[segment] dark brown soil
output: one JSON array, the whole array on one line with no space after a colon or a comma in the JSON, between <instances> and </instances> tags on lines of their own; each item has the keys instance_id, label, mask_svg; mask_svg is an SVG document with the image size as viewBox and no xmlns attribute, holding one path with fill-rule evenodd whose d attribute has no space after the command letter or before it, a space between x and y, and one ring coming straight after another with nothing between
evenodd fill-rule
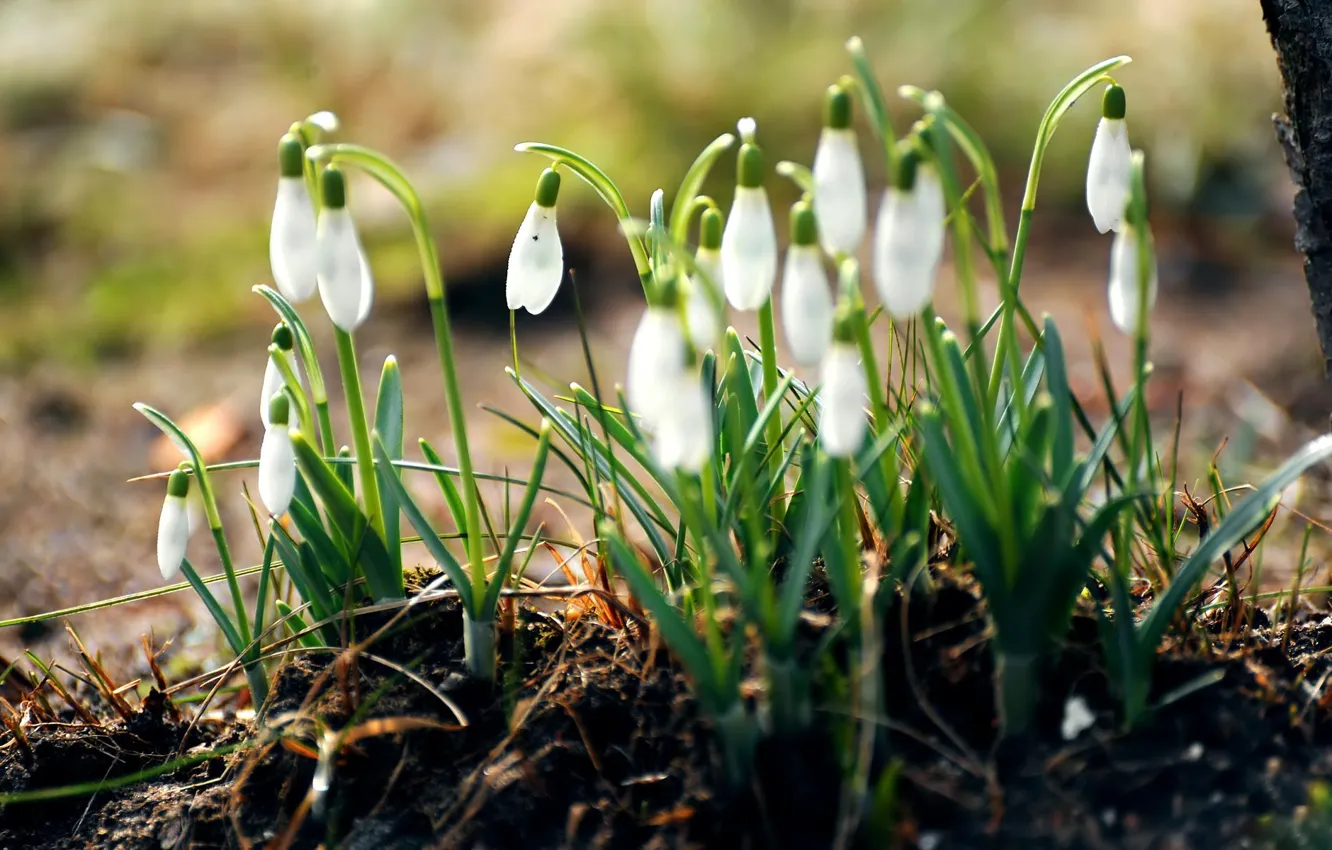
<instances>
[{"instance_id":1,"label":"dark brown soil","mask_svg":"<svg viewBox=\"0 0 1332 850\"><path fill-rule=\"evenodd\" d=\"M406 619L366 651L415 672L429 687L366 655L331 664L327 655L299 653L278 672L267 725L273 734L248 749L116 790L0 809L0 848L169 847L300 847L403 848L689 847L816 848L833 846L844 780L836 755L855 726L845 714L823 709L808 740L762 743L752 791L725 794L712 740L683 678L661 652L628 633L524 610L504 643L500 685L482 688L463 676L460 614L453 603L436 603ZM1158 664L1154 699L1219 670L1221 679L1163 706L1131 734L1118 731L1092 619L1075 620L1068 646L1050 673L1035 735L1021 742L996 742L989 655L975 597L967 587L946 581L933 599L896 607L884 620L882 670L886 713L870 779L891 763L900 766L894 819L879 819L850 846L973 848L1197 848L1297 846L1273 831L1307 801L1310 781L1332 774L1332 729L1328 715L1332 620L1300 624L1283 654L1280 627L1255 630L1229 648L1220 636L1179 641ZM253 739L253 730L231 719L202 722L189 733L151 698L132 720L90 727L71 718L25 726L29 751L0 732L0 792L52 787L126 775L185 753L195 754ZM316 801L311 791L322 729L359 728L364 734L333 758L330 790ZM1058 729L1069 695L1084 696L1098 716L1097 725L1069 744ZM828 706L841 677L830 671L815 688L819 705ZM463 728L445 698L467 716Z\"/></svg>"}]
</instances>

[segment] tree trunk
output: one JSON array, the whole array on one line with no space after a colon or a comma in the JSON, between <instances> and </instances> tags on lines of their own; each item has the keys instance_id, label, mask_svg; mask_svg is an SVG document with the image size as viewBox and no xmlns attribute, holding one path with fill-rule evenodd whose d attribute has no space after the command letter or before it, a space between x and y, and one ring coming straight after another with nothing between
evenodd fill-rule
<instances>
[{"instance_id":1,"label":"tree trunk","mask_svg":"<svg viewBox=\"0 0 1332 850\"><path fill-rule=\"evenodd\" d=\"M1296 247L1305 257L1304 267L1316 327L1324 357L1325 374L1332 375L1332 0L1260 0L1264 18L1276 52L1283 82L1286 115L1274 117L1276 132L1297 189L1293 208L1297 226Z\"/></svg>"}]
</instances>

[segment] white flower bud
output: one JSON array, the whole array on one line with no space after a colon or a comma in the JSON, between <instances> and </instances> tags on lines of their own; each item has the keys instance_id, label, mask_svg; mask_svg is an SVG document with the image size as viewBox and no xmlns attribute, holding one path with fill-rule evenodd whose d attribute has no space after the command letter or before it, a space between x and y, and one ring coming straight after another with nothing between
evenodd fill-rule
<instances>
[{"instance_id":1,"label":"white flower bud","mask_svg":"<svg viewBox=\"0 0 1332 850\"><path fill-rule=\"evenodd\" d=\"M685 300L686 318L691 342L698 350L704 350L716 343L722 333L722 318L701 275L695 275L684 279L681 295ZM721 284L721 263L719 250L700 246L695 255L695 262L699 269L710 277L714 284Z\"/></svg>"},{"instance_id":2,"label":"white flower bud","mask_svg":"<svg viewBox=\"0 0 1332 850\"><path fill-rule=\"evenodd\" d=\"M261 501L272 516L280 516L286 512L294 495L296 472L294 449L287 424L274 424L266 428L260 450L258 484Z\"/></svg>"},{"instance_id":3,"label":"white flower bud","mask_svg":"<svg viewBox=\"0 0 1332 850\"><path fill-rule=\"evenodd\" d=\"M1131 150L1125 121L1102 118L1098 125L1091 150L1087 174L1086 196L1088 208L1099 232L1103 233L1120 228L1129 196Z\"/></svg>"},{"instance_id":4,"label":"white flower bud","mask_svg":"<svg viewBox=\"0 0 1332 850\"><path fill-rule=\"evenodd\" d=\"M279 292L291 303L299 303L307 300L316 292L317 276L316 224L314 210L304 178L298 177L280 177L271 225L269 250L271 271Z\"/></svg>"},{"instance_id":5,"label":"white flower bud","mask_svg":"<svg viewBox=\"0 0 1332 850\"><path fill-rule=\"evenodd\" d=\"M362 307L366 302L367 281L369 272L354 224L346 207L326 208L321 212L318 225L319 266L318 285L321 300L333 324L347 333L355 331L366 317L362 312ZM368 287L374 288L371 279Z\"/></svg>"},{"instance_id":6,"label":"white flower bud","mask_svg":"<svg viewBox=\"0 0 1332 850\"><path fill-rule=\"evenodd\" d=\"M865 410L865 399L868 390L865 376L855 344L838 340L833 342L824 359L822 369L822 384L819 393L820 407L818 438L825 451L832 457L849 457L861 447L868 425Z\"/></svg>"},{"instance_id":7,"label":"white flower bud","mask_svg":"<svg viewBox=\"0 0 1332 850\"><path fill-rule=\"evenodd\" d=\"M824 267L820 253L815 245L797 245L789 246L787 253L780 300L782 324L787 343L796 362L803 366L812 366L820 362L832 341L834 305L828 275Z\"/></svg>"},{"instance_id":8,"label":"white flower bud","mask_svg":"<svg viewBox=\"0 0 1332 850\"><path fill-rule=\"evenodd\" d=\"M941 188L931 168L921 167L911 188L891 187L885 190L879 211L874 240L872 261L876 288L884 308L895 318L908 318L919 314L932 298L936 273L943 246L943 205Z\"/></svg>"},{"instance_id":9,"label":"white flower bud","mask_svg":"<svg viewBox=\"0 0 1332 850\"><path fill-rule=\"evenodd\" d=\"M170 581L180 573L186 550L190 531L185 498L168 495L165 500L159 522L157 541L157 556L160 573L164 581Z\"/></svg>"},{"instance_id":10,"label":"white flower bud","mask_svg":"<svg viewBox=\"0 0 1332 850\"><path fill-rule=\"evenodd\" d=\"M653 450L657 462L666 469L675 469L691 473L699 473L711 454L713 442L713 412L710 395L696 369L682 369L675 378L670 389L662 394L669 396L669 403L663 406Z\"/></svg>"},{"instance_id":11,"label":"white flower bud","mask_svg":"<svg viewBox=\"0 0 1332 850\"><path fill-rule=\"evenodd\" d=\"M769 299L776 274L778 256L774 221L766 193L762 186L737 186L734 199L725 227L721 248L722 280L727 299L733 308L744 311L757 310Z\"/></svg>"},{"instance_id":12,"label":"white flower bud","mask_svg":"<svg viewBox=\"0 0 1332 850\"><path fill-rule=\"evenodd\" d=\"M1139 240L1135 227L1126 224L1115 234L1111 249L1108 291L1109 308L1112 321L1124 333L1136 336L1138 328L1140 297L1141 292L1138 259ZM1149 314L1156 300L1158 285L1158 273L1154 248L1150 233L1146 235L1148 255L1147 300L1146 308Z\"/></svg>"},{"instance_id":13,"label":"white flower bud","mask_svg":"<svg viewBox=\"0 0 1332 850\"><path fill-rule=\"evenodd\" d=\"M854 130L825 127L821 133L812 168L814 183L813 206L819 225L820 242L827 253L835 258L839 253L853 256L859 251L867 226L867 202L865 178Z\"/></svg>"},{"instance_id":14,"label":"white flower bud","mask_svg":"<svg viewBox=\"0 0 1332 850\"><path fill-rule=\"evenodd\" d=\"M655 430L664 412L680 402L671 391L677 384L685 368L685 342L677 313L671 307L649 306L643 314L632 341L627 365L626 394L631 411L641 417L649 430Z\"/></svg>"}]
</instances>

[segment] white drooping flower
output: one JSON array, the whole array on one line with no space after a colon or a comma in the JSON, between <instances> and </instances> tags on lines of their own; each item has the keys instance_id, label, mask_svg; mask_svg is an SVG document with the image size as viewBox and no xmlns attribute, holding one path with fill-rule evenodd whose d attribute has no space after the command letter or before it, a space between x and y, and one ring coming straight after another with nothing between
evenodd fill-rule
<instances>
[{"instance_id":1,"label":"white drooping flower","mask_svg":"<svg viewBox=\"0 0 1332 850\"><path fill-rule=\"evenodd\" d=\"M1136 337L1138 330L1140 295L1142 291L1139 261L1139 245L1138 228L1131 224L1125 224L1114 236L1111 250L1108 289L1108 297L1111 319L1122 332ZM1146 310L1149 314L1157 296L1158 280L1157 265L1152 237L1149 230L1146 235L1147 261L1146 298Z\"/></svg>"},{"instance_id":2,"label":"white drooping flower","mask_svg":"<svg viewBox=\"0 0 1332 850\"><path fill-rule=\"evenodd\" d=\"M176 469L170 476L157 532L157 557L160 573L164 581L169 581L179 574L184 560L191 529L188 514L186 501L189 488L189 475L184 469Z\"/></svg>"},{"instance_id":3,"label":"white drooping flower","mask_svg":"<svg viewBox=\"0 0 1332 850\"><path fill-rule=\"evenodd\" d=\"M804 367L820 363L832 339L834 306L829 280L817 242L816 216L808 204L800 200L791 209L791 244L787 252L780 301L782 324L787 343L796 362Z\"/></svg>"},{"instance_id":4,"label":"white drooping flower","mask_svg":"<svg viewBox=\"0 0 1332 850\"><path fill-rule=\"evenodd\" d=\"M752 118L741 119L738 126L743 140L738 157L737 184L731 209L725 225L721 246L722 279L727 300L736 310L753 311L761 307L770 297L777 270L778 259L776 233L771 209L763 184L763 157L761 149L753 142L755 126Z\"/></svg>"},{"instance_id":5,"label":"white drooping flower","mask_svg":"<svg viewBox=\"0 0 1332 850\"><path fill-rule=\"evenodd\" d=\"M1089 211L1099 232L1103 233L1119 229L1122 224L1130 192L1131 147L1128 138L1125 119L1126 105L1124 90L1115 84L1107 89L1103 98L1102 117L1098 124L1090 153L1086 186L1086 198Z\"/></svg>"},{"instance_id":6,"label":"white drooping flower","mask_svg":"<svg viewBox=\"0 0 1332 850\"><path fill-rule=\"evenodd\" d=\"M506 299L509 310L526 309L529 313L538 314L544 311L554 299L563 277L563 253L556 222L556 205L560 183L559 173L547 168L538 180L535 196L515 237L508 261L506 281Z\"/></svg>"},{"instance_id":7,"label":"white drooping flower","mask_svg":"<svg viewBox=\"0 0 1332 850\"><path fill-rule=\"evenodd\" d=\"M289 415L289 400L280 392L273 397L270 408L270 423L265 430L260 450L258 477L258 486L261 500L271 516L280 516L286 513L294 494L296 479L295 454L288 423Z\"/></svg>"},{"instance_id":8,"label":"white drooping flower","mask_svg":"<svg viewBox=\"0 0 1332 850\"><path fill-rule=\"evenodd\" d=\"M631 411L641 417L648 430L655 430L662 420L663 413L681 402L673 393L685 368L686 346L678 315L674 307L662 306L649 306L645 311L635 332L631 345L627 367L626 394Z\"/></svg>"},{"instance_id":9,"label":"white drooping flower","mask_svg":"<svg viewBox=\"0 0 1332 850\"><path fill-rule=\"evenodd\" d=\"M318 220L318 289L325 309L334 325L345 332L352 333L367 318L368 310L362 311L368 297L372 300L373 284L354 223L345 205L345 184L343 174L331 166L323 171L322 180L324 206Z\"/></svg>"},{"instance_id":10,"label":"white drooping flower","mask_svg":"<svg viewBox=\"0 0 1332 850\"><path fill-rule=\"evenodd\" d=\"M919 314L932 299L937 268L943 249L945 208L941 186L937 173L927 164L917 164L914 154L908 153L901 155L897 184L885 190L879 209L874 238L872 264L876 288L881 302L889 314L897 318L909 318Z\"/></svg>"},{"instance_id":11,"label":"white drooping flower","mask_svg":"<svg viewBox=\"0 0 1332 850\"><path fill-rule=\"evenodd\" d=\"M813 163L813 208L819 224L819 236L824 249L833 258L841 254L853 256L858 252L863 241L867 225L867 202L865 177L856 137L851 125L851 98L839 84L829 88L825 102L825 117Z\"/></svg>"},{"instance_id":12,"label":"white drooping flower","mask_svg":"<svg viewBox=\"0 0 1332 850\"><path fill-rule=\"evenodd\" d=\"M298 303L308 300L316 291L318 268L316 222L314 209L304 177L304 154L301 142L289 133L279 144L280 175L271 226L269 251L272 275L279 291L289 302Z\"/></svg>"},{"instance_id":13,"label":"white drooping flower","mask_svg":"<svg viewBox=\"0 0 1332 850\"><path fill-rule=\"evenodd\" d=\"M849 457L861 447L868 425L865 410L865 398L869 389L856 345L848 339L835 339L824 357L819 395L820 411L818 426L818 439L827 454L833 457Z\"/></svg>"},{"instance_id":14,"label":"white drooping flower","mask_svg":"<svg viewBox=\"0 0 1332 850\"><path fill-rule=\"evenodd\" d=\"M711 455L713 440L713 411L710 393L702 380L698 368L685 367L678 373L670 390L671 403L662 408L653 449L654 456L661 467L698 474Z\"/></svg>"}]
</instances>

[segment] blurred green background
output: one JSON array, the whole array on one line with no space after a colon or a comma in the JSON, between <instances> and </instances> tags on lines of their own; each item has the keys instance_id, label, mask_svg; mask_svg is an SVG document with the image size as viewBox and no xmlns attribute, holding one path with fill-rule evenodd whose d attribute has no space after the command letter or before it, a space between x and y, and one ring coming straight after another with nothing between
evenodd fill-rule
<instances>
[{"instance_id":1,"label":"blurred green background","mask_svg":"<svg viewBox=\"0 0 1332 850\"><path fill-rule=\"evenodd\" d=\"M340 114L345 137L377 147L399 161L428 197L450 277L477 286L500 286L507 248L542 163L511 152L514 143L534 138L576 148L610 171L640 214L652 189L674 186L697 150L743 115L754 115L771 158L811 159L823 87L849 70L842 44L852 33L863 36L889 93L901 82L940 88L988 139L1004 173L1010 210L1019 196L1034 128L1049 99L1069 77L1096 60L1126 52L1137 60L1119 76L1129 90L1131 138L1149 152L1156 209L1181 216L1285 217L1290 194L1268 120L1280 101L1279 80L1256 0L872 0L352 0L316 4L300 0L12 0L0 5L0 366L13 370L54 358L78 362L225 337L240 322L270 321L249 287L267 281L266 232L275 180L275 142L290 122L320 108ZM420 285L407 230L388 199L366 188L355 201L385 299L401 299ZM1088 102L1072 115L1050 151L1041 203L1065 209L1074 233L1093 232L1081 208L1082 171L1098 107ZM582 185L564 194L560 215L571 244L618 249L611 223ZM716 174L718 196L728 198L729 163ZM899 129L916 116L902 105Z\"/></svg>"}]
</instances>

